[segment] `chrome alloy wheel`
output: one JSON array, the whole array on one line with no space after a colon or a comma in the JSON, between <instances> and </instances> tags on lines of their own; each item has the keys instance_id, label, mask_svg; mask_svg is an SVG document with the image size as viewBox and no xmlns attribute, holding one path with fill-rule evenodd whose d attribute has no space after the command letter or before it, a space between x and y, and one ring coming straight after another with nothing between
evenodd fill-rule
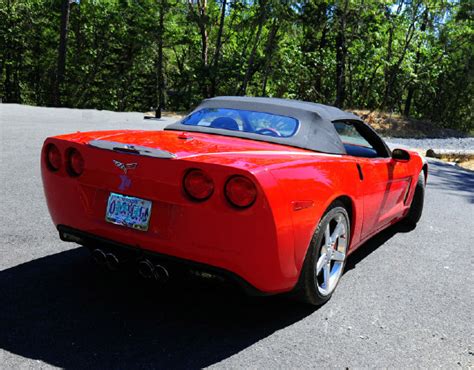
<instances>
[{"instance_id":1,"label":"chrome alloy wheel","mask_svg":"<svg viewBox=\"0 0 474 370\"><path fill-rule=\"evenodd\" d=\"M341 213L336 213L329 221L324 231L324 237L322 238L319 256L316 265L316 282L319 293L324 296L330 295L334 290L343 272L344 264L347 255L348 233L349 228L347 218Z\"/></svg>"}]
</instances>

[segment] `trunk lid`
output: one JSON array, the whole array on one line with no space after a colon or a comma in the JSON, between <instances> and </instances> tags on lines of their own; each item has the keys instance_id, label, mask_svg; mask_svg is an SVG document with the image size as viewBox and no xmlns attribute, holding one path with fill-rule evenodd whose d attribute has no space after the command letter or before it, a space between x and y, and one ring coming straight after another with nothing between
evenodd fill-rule
<instances>
[{"instance_id":1,"label":"trunk lid","mask_svg":"<svg viewBox=\"0 0 474 370\"><path fill-rule=\"evenodd\" d=\"M103 149L107 149L163 158L173 158L180 159L190 157L196 157L201 155L218 154L236 154L244 152L281 152L306 153L309 151L282 145L218 135L173 131L154 131L135 130L131 131L103 131L80 133L60 136L56 138L86 144ZM138 152L133 153L133 148L138 149Z\"/></svg>"}]
</instances>

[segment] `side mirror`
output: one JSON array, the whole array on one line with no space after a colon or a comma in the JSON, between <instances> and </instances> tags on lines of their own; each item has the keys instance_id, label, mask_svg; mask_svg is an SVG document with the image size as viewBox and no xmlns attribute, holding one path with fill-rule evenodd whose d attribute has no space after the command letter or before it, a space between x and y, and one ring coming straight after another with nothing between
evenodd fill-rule
<instances>
[{"instance_id":1,"label":"side mirror","mask_svg":"<svg viewBox=\"0 0 474 370\"><path fill-rule=\"evenodd\" d=\"M403 149L401 149L397 148L392 151L392 157L394 160L401 161L407 161L410 159L410 155L409 152Z\"/></svg>"}]
</instances>

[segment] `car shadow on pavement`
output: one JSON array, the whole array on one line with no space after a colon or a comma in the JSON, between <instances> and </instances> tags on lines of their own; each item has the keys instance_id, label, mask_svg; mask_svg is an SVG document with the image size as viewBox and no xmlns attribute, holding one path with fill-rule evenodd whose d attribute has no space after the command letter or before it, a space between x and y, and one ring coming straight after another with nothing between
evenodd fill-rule
<instances>
[{"instance_id":1,"label":"car shadow on pavement","mask_svg":"<svg viewBox=\"0 0 474 370\"><path fill-rule=\"evenodd\" d=\"M351 254L349 256L347 259L344 271L344 274L353 269L356 268L357 264L367 257L395 235L399 233L405 233L413 231L415 227L407 226L401 223L396 223L375 235L364 243Z\"/></svg>"},{"instance_id":2,"label":"car shadow on pavement","mask_svg":"<svg viewBox=\"0 0 474 370\"><path fill-rule=\"evenodd\" d=\"M94 265L86 248L77 248L21 264L0 272L0 348L23 357L40 360L52 365L65 368L201 368L214 364L235 354L277 331L303 319L314 312L315 308L292 301L285 296L249 297L231 285L207 283L197 279L185 279L163 286L157 286L127 272L108 272ZM394 225L373 237L350 256L346 265L346 272L354 268L362 260L397 233L410 231L402 226Z\"/></svg>"},{"instance_id":3,"label":"car shadow on pavement","mask_svg":"<svg viewBox=\"0 0 474 370\"><path fill-rule=\"evenodd\" d=\"M0 348L27 358L40 360L52 365L64 368L142 368L200 368L211 365L235 354L278 330L294 323L311 314L316 309L279 297L248 297L233 287L221 284L212 284L193 279L172 283L165 287L158 287L127 273L111 273L100 269L90 261L88 251L84 248L77 248L22 264L0 272Z\"/></svg>"},{"instance_id":4,"label":"car shadow on pavement","mask_svg":"<svg viewBox=\"0 0 474 370\"><path fill-rule=\"evenodd\" d=\"M428 180L428 187L434 187L452 194L466 197L470 203L474 203L474 172L451 164L438 161L430 161L429 165Z\"/></svg>"}]
</instances>

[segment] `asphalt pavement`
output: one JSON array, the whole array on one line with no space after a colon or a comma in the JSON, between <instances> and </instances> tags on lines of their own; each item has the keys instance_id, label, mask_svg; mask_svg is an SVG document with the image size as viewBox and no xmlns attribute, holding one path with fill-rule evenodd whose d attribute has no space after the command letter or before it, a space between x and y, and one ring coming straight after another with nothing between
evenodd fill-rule
<instances>
[{"instance_id":1,"label":"asphalt pavement","mask_svg":"<svg viewBox=\"0 0 474 370\"><path fill-rule=\"evenodd\" d=\"M0 104L0 368L203 368L300 368L341 367L449 368L474 366L473 315L474 173L437 161L431 161L424 213L417 229L410 231L395 226L374 237L350 257L343 277L332 299L317 310L280 297L258 298L247 297L230 286L191 280L181 280L162 287L148 284L128 273L110 274L92 265L87 251L73 244L61 242L50 219L43 194L39 166L41 145L47 136L77 131L132 128L159 129L170 121L143 120L141 114L40 108Z\"/></svg>"}]
</instances>

